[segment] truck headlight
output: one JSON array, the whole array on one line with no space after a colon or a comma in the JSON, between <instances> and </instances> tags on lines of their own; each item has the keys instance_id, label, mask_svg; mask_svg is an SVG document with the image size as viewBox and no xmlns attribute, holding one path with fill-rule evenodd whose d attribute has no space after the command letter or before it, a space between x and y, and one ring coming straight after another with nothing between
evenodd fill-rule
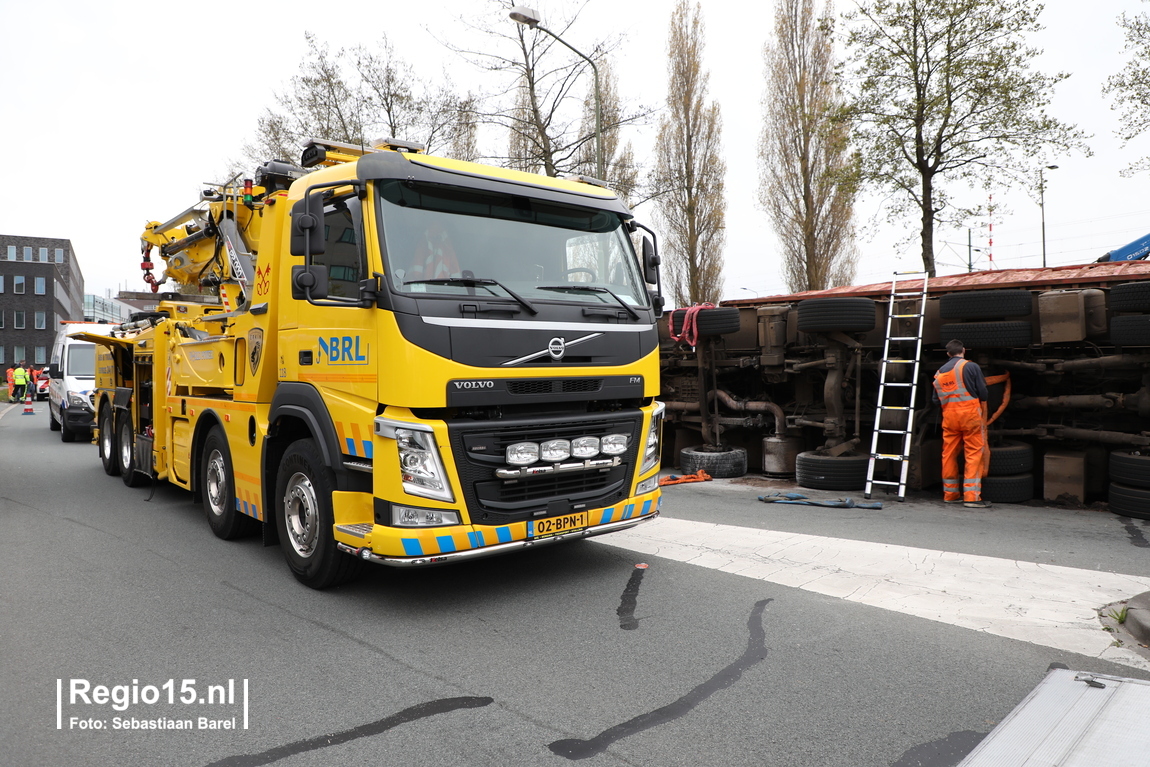
<instances>
[{"instance_id":1,"label":"truck headlight","mask_svg":"<svg viewBox=\"0 0 1150 767\"><path fill-rule=\"evenodd\" d=\"M403 428L395 428L395 438L398 446L400 470L405 491L410 494L450 502L455 500L446 476L435 438L432 432Z\"/></svg>"},{"instance_id":2,"label":"truck headlight","mask_svg":"<svg viewBox=\"0 0 1150 767\"><path fill-rule=\"evenodd\" d=\"M90 408L90 403L88 398L79 392L68 391L66 393L68 405L77 407Z\"/></svg>"},{"instance_id":3,"label":"truck headlight","mask_svg":"<svg viewBox=\"0 0 1150 767\"><path fill-rule=\"evenodd\" d=\"M661 427L665 405L661 402L657 402L656 410L653 412L647 435L644 455L640 470L641 475L658 465L661 452Z\"/></svg>"}]
</instances>

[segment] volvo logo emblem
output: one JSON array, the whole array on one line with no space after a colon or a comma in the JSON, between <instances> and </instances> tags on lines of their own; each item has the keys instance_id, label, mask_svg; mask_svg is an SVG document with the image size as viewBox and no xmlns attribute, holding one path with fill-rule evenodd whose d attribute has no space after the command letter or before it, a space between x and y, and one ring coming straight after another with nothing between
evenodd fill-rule
<instances>
[{"instance_id":1,"label":"volvo logo emblem","mask_svg":"<svg viewBox=\"0 0 1150 767\"><path fill-rule=\"evenodd\" d=\"M548 344L548 352L552 359L558 361L562 359L564 355L566 347L565 339L558 337L551 339Z\"/></svg>"}]
</instances>

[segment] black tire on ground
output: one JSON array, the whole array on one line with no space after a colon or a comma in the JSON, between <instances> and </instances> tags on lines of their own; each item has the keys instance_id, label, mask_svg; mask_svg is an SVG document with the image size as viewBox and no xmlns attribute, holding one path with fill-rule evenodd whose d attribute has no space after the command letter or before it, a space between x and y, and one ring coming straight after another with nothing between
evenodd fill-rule
<instances>
[{"instance_id":1,"label":"black tire on ground","mask_svg":"<svg viewBox=\"0 0 1150 767\"><path fill-rule=\"evenodd\" d=\"M1139 488L1150 488L1150 454L1138 455L1129 452L1119 451L1110 452L1109 463L1109 474L1111 481L1124 485Z\"/></svg>"},{"instance_id":2,"label":"black tire on ground","mask_svg":"<svg viewBox=\"0 0 1150 767\"><path fill-rule=\"evenodd\" d=\"M1032 499L1034 495L1034 475L1028 472L1005 476L987 476L982 479L982 499L994 503L1021 503Z\"/></svg>"},{"instance_id":3,"label":"black tire on ground","mask_svg":"<svg viewBox=\"0 0 1150 767\"><path fill-rule=\"evenodd\" d=\"M137 487L143 484L148 477L136 470L136 453L134 441L135 436L129 413L123 412L118 419L116 431L122 482L128 487Z\"/></svg>"},{"instance_id":4,"label":"black tire on ground","mask_svg":"<svg viewBox=\"0 0 1150 767\"><path fill-rule=\"evenodd\" d=\"M800 301L798 305L798 330L805 332L866 332L874 329L876 325L876 302L868 298L813 298Z\"/></svg>"},{"instance_id":5,"label":"black tire on ground","mask_svg":"<svg viewBox=\"0 0 1150 767\"><path fill-rule=\"evenodd\" d=\"M940 342L945 343L952 339L959 339L968 349L1004 348L1028 346L1032 339L1032 329L1030 321L1001 321L993 322L949 323L940 326Z\"/></svg>"},{"instance_id":6,"label":"black tire on ground","mask_svg":"<svg viewBox=\"0 0 1150 767\"><path fill-rule=\"evenodd\" d=\"M712 336L728 334L738 331L740 326L739 309L728 307L700 309L696 315L695 321L699 336ZM686 309L676 309L671 314L671 328L673 333L677 335L682 332L683 323L686 313Z\"/></svg>"},{"instance_id":7,"label":"black tire on ground","mask_svg":"<svg viewBox=\"0 0 1150 767\"><path fill-rule=\"evenodd\" d=\"M708 451L700 447L683 448L680 453L680 469L685 474L695 474L701 469L714 478L734 478L744 476L747 471L747 453L745 448L739 447L730 447L720 452Z\"/></svg>"},{"instance_id":8,"label":"black tire on ground","mask_svg":"<svg viewBox=\"0 0 1150 767\"><path fill-rule=\"evenodd\" d=\"M71 443L76 440L77 434L68 424L62 412L59 427L61 441L67 443Z\"/></svg>"},{"instance_id":9,"label":"black tire on ground","mask_svg":"<svg viewBox=\"0 0 1150 767\"><path fill-rule=\"evenodd\" d=\"M941 318L946 319L969 320L995 318L1022 317L1028 316L1032 313L1033 299L1029 291L1021 289L981 291L946 294L939 299L939 309Z\"/></svg>"},{"instance_id":10,"label":"black tire on ground","mask_svg":"<svg viewBox=\"0 0 1150 767\"><path fill-rule=\"evenodd\" d=\"M990 476L1004 476L1015 475L1032 471L1034 464L1033 449L1031 445L1020 441L1005 440L1000 444L991 446L991 453L989 471Z\"/></svg>"},{"instance_id":11,"label":"black tire on ground","mask_svg":"<svg viewBox=\"0 0 1150 767\"><path fill-rule=\"evenodd\" d=\"M209 525L215 535L223 540L233 540L253 533L257 530L258 521L236 509L236 504L233 468L226 436L220 427L216 426L207 434L201 459L200 487L202 491L204 510Z\"/></svg>"},{"instance_id":12,"label":"black tire on ground","mask_svg":"<svg viewBox=\"0 0 1150 767\"><path fill-rule=\"evenodd\" d=\"M296 579L312 589L323 589L348 581L361 573L364 562L339 551L333 536L333 513L331 497L336 487L333 471L324 464L321 453L312 439L302 439L291 444L280 463L276 485L275 505L276 523L282 548L288 565Z\"/></svg>"},{"instance_id":13,"label":"black tire on ground","mask_svg":"<svg viewBox=\"0 0 1150 767\"><path fill-rule=\"evenodd\" d=\"M1145 281L1119 284L1111 288L1109 304L1112 311L1119 312L1150 312L1150 280Z\"/></svg>"},{"instance_id":14,"label":"black tire on ground","mask_svg":"<svg viewBox=\"0 0 1150 767\"><path fill-rule=\"evenodd\" d=\"M101 410L99 417L99 434L98 449L104 471L108 476L117 476L121 474L121 469L114 425L113 409L109 404Z\"/></svg>"},{"instance_id":15,"label":"black tire on ground","mask_svg":"<svg viewBox=\"0 0 1150 767\"><path fill-rule=\"evenodd\" d=\"M1123 346L1145 346L1150 345L1150 314L1140 315L1116 316L1111 319L1110 332L1110 340L1114 345Z\"/></svg>"},{"instance_id":16,"label":"black tire on ground","mask_svg":"<svg viewBox=\"0 0 1150 767\"><path fill-rule=\"evenodd\" d=\"M809 451L799 453L796 457L796 480L798 485L812 489L835 490L865 490L867 474L870 459L868 455L853 455L829 456Z\"/></svg>"},{"instance_id":17,"label":"black tire on ground","mask_svg":"<svg viewBox=\"0 0 1150 767\"><path fill-rule=\"evenodd\" d=\"M1110 511L1121 516L1131 517L1150 520L1150 489L1131 487L1119 483L1111 482L1109 489L1109 499Z\"/></svg>"},{"instance_id":18,"label":"black tire on ground","mask_svg":"<svg viewBox=\"0 0 1150 767\"><path fill-rule=\"evenodd\" d=\"M61 431L61 423L56 418L53 412L50 403L48 407L49 421L49 427L51 431Z\"/></svg>"}]
</instances>

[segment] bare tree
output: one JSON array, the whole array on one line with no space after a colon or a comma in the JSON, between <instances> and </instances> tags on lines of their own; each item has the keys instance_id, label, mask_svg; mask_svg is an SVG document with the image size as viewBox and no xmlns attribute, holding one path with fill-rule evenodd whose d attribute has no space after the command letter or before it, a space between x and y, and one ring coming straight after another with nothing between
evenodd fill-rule
<instances>
[{"instance_id":1,"label":"bare tree","mask_svg":"<svg viewBox=\"0 0 1150 767\"><path fill-rule=\"evenodd\" d=\"M854 23L847 39L854 93L852 138L860 148L861 169L867 182L896 192L892 218L913 211L919 216L923 269L935 276L934 231L951 202L940 181L949 179L970 185L992 181L1008 186L1033 178L1033 169L1047 151L1087 150L1080 131L1045 114L1055 85L1069 75L1062 73L1049 75L1030 69L1040 51L1025 44L1024 38L1042 28L1037 19L1043 7L1029 0L858 0L858 10L847 17ZM973 211L956 210L952 221L959 222Z\"/></svg>"},{"instance_id":2,"label":"bare tree","mask_svg":"<svg viewBox=\"0 0 1150 767\"><path fill-rule=\"evenodd\" d=\"M1125 142L1150 130L1150 17L1144 12L1131 17L1124 13L1119 20L1119 26L1123 29L1126 40L1125 50L1131 55L1121 71L1108 79L1104 92L1114 98L1116 108L1120 109L1122 129L1119 135ZM1130 166L1123 174L1150 169L1150 158L1142 158Z\"/></svg>"},{"instance_id":3,"label":"bare tree","mask_svg":"<svg viewBox=\"0 0 1150 767\"><path fill-rule=\"evenodd\" d=\"M656 165L652 177L659 218L665 233L663 249L667 280L673 298L678 305L717 301L722 289L722 253L725 237L725 197L724 184L726 165L721 152L721 116L717 102L707 103L708 73L703 70L704 27L699 3L692 10L687 0L679 0L671 18L668 42L669 72L667 110L660 120L656 148Z\"/></svg>"},{"instance_id":4,"label":"bare tree","mask_svg":"<svg viewBox=\"0 0 1150 767\"><path fill-rule=\"evenodd\" d=\"M307 32L308 53L285 91L276 96L276 107L267 109L258 120L256 138L244 149L250 161L259 162L271 158L294 160L299 154L301 142L311 137L364 145L371 140L388 136L422 142L431 154L444 148L474 149L474 97L456 95L446 79L432 89L415 89L412 84L422 82L407 63L397 57L385 36L376 51L361 47L332 52Z\"/></svg>"},{"instance_id":5,"label":"bare tree","mask_svg":"<svg viewBox=\"0 0 1150 767\"><path fill-rule=\"evenodd\" d=\"M507 132L507 155L491 157L511 167L554 176L584 171L583 160L589 144L593 148L595 137L594 124L582 119L581 83L590 91L593 86L591 66L544 30L515 23L508 18L508 13L515 4L514 0L490 0L487 6L498 9L486 14L485 18L499 19L498 24L485 22L473 24L473 29L491 41L489 45L468 50L444 43L474 65L495 74L504 87L489 94L473 112L479 125L497 126ZM609 119L604 115L604 136L623 125L637 121L650 112L641 108L621 108ZM576 10L569 18L548 19L547 28L565 40L580 37L571 33L580 13ZM590 46L580 45L580 49L603 71L605 58L618 43L601 41Z\"/></svg>"},{"instance_id":6,"label":"bare tree","mask_svg":"<svg viewBox=\"0 0 1150 767\"><path fill-rule=\"evenodd\" d=\"M853 282L857 254L854 245L853 203L857 188L848 143L848 124L837 117L843 104L837 88L831 31L832 11L828 3L821 18L816 18L815 0L777 0L774 39L764 47L767 87L763 102L764 120L760 143L760 170L759 205L770 217L781 244L785 279L790 292L817 290Z\"/></svg>"}]
</instances>

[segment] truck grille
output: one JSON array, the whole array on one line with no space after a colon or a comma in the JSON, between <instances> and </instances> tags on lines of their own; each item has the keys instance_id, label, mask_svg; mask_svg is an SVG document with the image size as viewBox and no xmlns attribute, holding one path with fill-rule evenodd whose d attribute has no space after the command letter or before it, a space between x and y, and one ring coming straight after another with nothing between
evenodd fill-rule
<instances>
[{"instance_id":1,"label":"truck grille","mask_svg":"<svg viewBox=\"0 0 1150 767\"><path fill-rule=\"evenodd\" d=\"M571 512L575 504L593 508L610 505L626 497L641 441L642 414L638 410L606 416L595 414L543 425L534 419L492 422L461 421L448 423L451 443L462 485L462 492L473 522L478 524L497 525ZM551 439L572 439L582 436L603 436L614 433L628 434L628 447L620 465L608 468L558 473L508 480L497 479L494 471L507 466L503 456L508 445L524 441L541 442Z\"/></svg>"}]
</instances>

